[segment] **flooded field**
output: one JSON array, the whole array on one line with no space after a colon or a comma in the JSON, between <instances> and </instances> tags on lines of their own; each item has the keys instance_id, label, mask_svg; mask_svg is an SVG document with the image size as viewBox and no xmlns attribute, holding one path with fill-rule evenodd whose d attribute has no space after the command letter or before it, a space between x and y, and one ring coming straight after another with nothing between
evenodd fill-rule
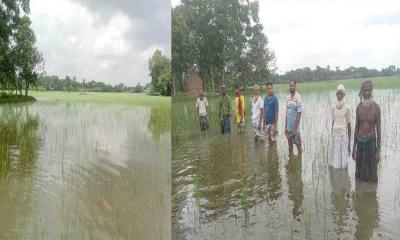
<instances>
[{"instance_id":1,"label":"flooded field","mask_svg":"<svg viewBox=\"0 0 400 240\"><path fill-rule=\"evenodd\" d=\"M207 132L200 132L195 111L195 99L181 96L173 99L172 162L172 225L172 234L175 239L357 239L400 239L400 163L399 159L400 147L400 90L374 90L374 100L380 104L382 115L382 142L381 159L378 170L379 182L375 184L359 182L354 179L355 163L349 157L349 168L345 170L336 170L331 168L331 142L330 131L331 125L330 110L335 101L334 91L303 94L304 111L300 129L303 141L303 155L289 158L287 141L283 133L285 108L284 101L287 93L279 93L280 112L278 144L272 147L254 141L249 120L251 111L251 96L247 96L246 107L247 111L246 134L240 135L235 127L230 135L220 136L217 121L217 102L215 98L209 100L211 111L211 129ZM345 98L352 109L352 127L354 130L355 108L359 101L358 92L350 90Z\"/></svg>"},{"instance_id":2,"label":"flooded field","mask_svg":"<svg viewBox=\"0 0 400 240\"><path fill-rule=\"evenodd\" d=\"M157 107L144 107L127 104L101 104L80 102L46 101L39 101L31 104L14 104L0 105L0 239L169 239L171 215L170 182L170 133L170 105Z\"/></svg>"}]
</instances>

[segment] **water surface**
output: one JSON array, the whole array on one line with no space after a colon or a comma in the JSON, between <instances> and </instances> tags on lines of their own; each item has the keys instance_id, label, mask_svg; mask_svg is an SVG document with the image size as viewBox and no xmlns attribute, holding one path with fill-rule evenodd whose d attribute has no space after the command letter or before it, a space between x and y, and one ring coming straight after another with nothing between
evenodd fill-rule
<instances>
[{"instance_id":1,"label":"water surface","mask_svg":"<svg viewBox=\"0 0 400 240\"><path fill-rule=\"evenodd\" d=\"M354 179L355 163L349 157L349 166L347 170L336 170L331 167L331 123L330 110L335 101L334 92L311 93L303 95L303 99L305 110L302 117L300 130L303 141L303 154L289 157L287 141L283 134L284 100L287 93L278 93L280 105L279 137L275 146L255 142L251 130L251 123L247 121L247 132L241 136L235 127L230 135L220 135L218 131L217 118L217 99L209 99L211 112L211 129L207 132L199 132L193 99L176 98L173 102L172 162L173 236L177 239L357 239L400 239L400 163L398 154L400 149L400 120L398 116L400 109L400 90L374 90L374 100L380 104L382 115L382 144L381 161L379 165L379 182L375 184L359 182ZM359 101L356 91L348 92L346 98L352 110L354 129L355 108ZM247 96L246 111L251 114L250 100L252 96Z\"/></svg>"},{"instance_id":2,"label":"water surface","mask_svg":"<svg viewBox=\"0 0 400 240\"><path fill-rule=\"evenodd\" d=\"M70 103L61 101L40 101L30 104L7 104L0 107L0 239L169 239L170 233L170 109L166 107L143 107L125 104Z\"/></svg>"}]
</instances>

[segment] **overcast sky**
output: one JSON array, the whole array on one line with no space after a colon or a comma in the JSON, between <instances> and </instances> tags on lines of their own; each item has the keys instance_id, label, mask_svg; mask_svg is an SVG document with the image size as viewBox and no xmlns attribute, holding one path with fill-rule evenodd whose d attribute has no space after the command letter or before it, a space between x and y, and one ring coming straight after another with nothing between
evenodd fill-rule
<instances>
[{"instance_id":1,"label":"overcast sky","mask_svg":"<svg viewBox=\"0 0 400 240\"><path fill-rule=\"evenodd\" d=\"M170 56L171 39L170 34L170 2L165 0L58 0L31 0L31 11L32 27L36 34L37 40L37 45L44 56L46 64L46 72L49 76L54 74L62 77L66 75L75 76L80 80L82 79L100 81L111 84L116 84L122 82L130 86L140 83L144 84L150 82L148 67L148 60L156 49L160 48L166 55Z\"/></svg>"},{"instance_id":2,"label":"overcast sky","mask_svg":"<svg viewBox=\"0 0 400 240\"><path fill-rule=\"evenodd\" d=\"M337 66L344 68L352 65L357 67L364 66L371 68L381 68L393 64L400 67L400 0L328 0L324 1L318 0L260 0L260 19L264 27L264 33L268 36L270 47L276 52L278 71L281 73L289 70L308 66L313 68L317 65L325 67L329 64L333 68ZM178 4L180 0L171 0L174 6Z\"/></svg>"}]
</instances>

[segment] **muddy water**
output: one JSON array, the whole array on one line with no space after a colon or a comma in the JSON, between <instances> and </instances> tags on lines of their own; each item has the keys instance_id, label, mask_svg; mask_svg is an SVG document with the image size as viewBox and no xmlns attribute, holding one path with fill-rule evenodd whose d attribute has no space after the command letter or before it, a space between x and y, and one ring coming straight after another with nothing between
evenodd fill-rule
<instances>
[{"instance_id":1,"label":"muddy water","mask_svg":"<svg viewBox=\"0 0 400 240\"><path fill-rule=\"evenodd\" d=\"M139 107L124 105L106 105L83 103L39 102L33 104L11 105L0 105L0 239L169 239L170 233L170 129L164 122L170 118L169 111L165 111L161 108Z\"/></svg>"},{"instance_id":2,"label":"muddy water","mask_svg":"<svg viewBox=\"0 0 400 240\"><path fill-rule=\"evenodd\" d=\"M289 157L287 143L283 133L284 99L285 93L279 93L280 111L279 135L277 145L271 146L253 141L250 124L247 120L247 132L241 136L235 128L230 135L219 135L216 116L217 106L215 98L210 100L211 114L211 129L206 133L198 131L198 124L194 110L194 102L184 98L173 100L173 160L172 164L173 236L177 239L358 239L400 239L400 163L399 159L400 141L400 90L375 90L374 99L380 104L382 113L382 144L381 161L379 165L379 182L375 184L359 182L354 179L355 163L350 158L348 170L336 170L331 167L330 107L334 105L335 97L334 92L312 93L302 95L305 111L302 117L300 130L303 140L303 154ZM356 91L351 91L345 96L352 109L354 129L355 107L359 100ZM246 105L248 114L251 110L249 100Z\"/></svg>"}]
</instances>

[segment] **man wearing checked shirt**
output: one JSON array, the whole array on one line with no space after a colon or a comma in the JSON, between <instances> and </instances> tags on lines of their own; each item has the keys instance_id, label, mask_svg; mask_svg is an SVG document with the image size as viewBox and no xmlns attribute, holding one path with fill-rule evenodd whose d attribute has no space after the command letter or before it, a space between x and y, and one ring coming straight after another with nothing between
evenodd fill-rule
<instances>
[{"instance_id":1,"label":"man wearing checked shirt","mask_svg":"<svg viewBox=\"0 0 400 240\"><path fill-rule=\"evenodd\" d=\"M286 113L285 130L285 134L288 140L289 148L289 154L293 155L293 145L296 145L299 155L301 155L302 149L301 144L302 144L300 135L299 126L302 112L303 112L302 100L300 94L296 90L296 80L290 80L289 83L290 89L290 93L287 98L286 105Z\"/></svg>"}]
</instances>

